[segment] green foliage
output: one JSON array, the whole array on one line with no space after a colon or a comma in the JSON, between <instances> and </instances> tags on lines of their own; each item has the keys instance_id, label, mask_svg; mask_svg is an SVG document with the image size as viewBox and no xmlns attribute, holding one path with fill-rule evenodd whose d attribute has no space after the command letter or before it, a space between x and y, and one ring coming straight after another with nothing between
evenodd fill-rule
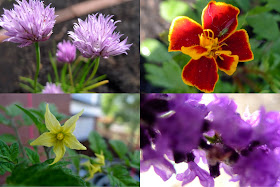
<instances>
[{"instance_id":1,"label":"green foliage","mask_svg":"<svg viewBox=\"0 0 280 187\"><path fill-rule=\"evenodd\" d=\"M89 136L90 147L92 151L94 151L96 153L101 154L102 151L106 159L111 160L112 160L112 155L108 150L108 149L107 145L105 141L97 132L93 131L92 131Z\"/></svg>"},{"instance_id":2,"label":"green foliage","mask_svg":"<svg viewBox=\"0 0 280 187\"><path fill-rule=\"evenodd\" d=\"M71 170L58 166L65 165L65 163L63 163L59 162L52 166L48 166L52 161L52 159L39 164L35 164L29 167L26 163L22 163L16 166L9 177L8 176L7 181L6 181L8 185L17 185L40 186L86 186L85 182L78 176L72 174Z\"/></svg>"},{"instance_id":3,"label":"green foliage","mask_svg":"<svg viewBox=\"0 0 280 187\"><path fill-rule=\"evenodd\" d=\"M17 158L19 154L19 147L18 143L15 143L10 146L10 147L4 142L0 140L0 175L2 175L6 173L7 171L10 172L11 172L17 162Z\"/></svg>"},{"instance_id":4,"label":"green foliage","mask_svg":"<svg viewBox=\"0 0 280 187\"><path fill-rule=\"evenodd\" d=\"M34 151L29 148L26 147L24 148L28 157L32 164L35 164L40 163L40 159L38 153Z\"/></svg>"},{"instance_id":5,"label":"green foliage","mask_svg":"<svg viewBox=\"0 0 280 187\"><path fill-rule=\"evenodd\" d=\"M160 13L161 17L170 22L175 18L178 16L185 16L194 17L195 15L191 9L191 7L187 4L181 1L173 0L169 0L167 1L163 1L160 5Z\"/></svg>"},{"instance_id":6,"label":"green foliage","mask_svg":"<svg viewBox=\"0 0 280 187\"><path fill-rule=\"evenodd\" d=\"M1 134L0 136L0 140L1 140L7 143L13 143L17 141L16 137L14 135L10 134Z\"/></svg>"},{"instance_id":7,"label":"green foliage","mask_svg":"<svg viewBox=\"0 0 280 187\"><path fill-rule=\"evenodd\" d=\"M125 186L139 186L140 184L140 183L136 181L132 178L127 170L124 166L120 165L115 165L109 168L108 169L108 177L112 186L120 186L118 187Z\"/></svg>"},{"instance_id":8,"label":"green foliage","mask_svg":"<svg viewBox=\"0 0 280 187\"><path fill-rule=\"evenodd\" d=\"M265 0L261 1L243 0L218 0L216 1L232 4L240 9L240 13L238 17L238 25L237 29L245 29L249 35L251 47L254 54L254 60L245 63L241 62L238 64L236 72L231 76L226 75L223 71L219 71L219 79L216 85L214 92L226 93L239 92L274 92L278 93L280 89L280 74L279 55L280 41L279 36L280 8L280 1L276 0ZM168 33L168 29L158 34L160 41L152 38L148 38L141 42L141 54L145 59L144 67L146 74L144 75L147 81L153 86L161 88L163 93L172 92L176 93L199 92L196 88L184 84L181 78L181 73L183 68L189 61L190 57L179 52L168 52L168 43L167 39ZM185 1L173 0L166 0L161 2L160 6L160 14L168 23L177 16L187 16L201 24L201 15L202 11L209 2L205 0L197 0L191 3Z\"/></svg>"},{"instance_id":9,"label":"green foliage","mask_svg":"<svg viewBox=\"0 0 280 187\"><path fill-rule=\"evenodd\" d=\"M110 140L109 143L115 152L118 154L119 158L124 159L126 154L127 154L128 150L127 146L121 141L117 140Z\"/></svg>"}]
</instances>

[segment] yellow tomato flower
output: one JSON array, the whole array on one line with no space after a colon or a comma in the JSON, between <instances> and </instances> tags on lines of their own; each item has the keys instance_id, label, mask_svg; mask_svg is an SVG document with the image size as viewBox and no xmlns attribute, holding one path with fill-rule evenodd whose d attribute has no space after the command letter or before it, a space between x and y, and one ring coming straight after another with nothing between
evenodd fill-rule
<instances>
[{"instance_id":1,"label":"yellow tomato flower","mask_svg":"<svg viewBox=\"0 0 280 187\"><path fill-rule=\"evenodd\" d=\"M30 145L34 146L35 145L42 145L48 147L52 147L53 145L53 150L56 156L55 159L51 165L54 164L60 160L64 155L66 150L65 146L69 147L71 149L82 150L86 150L86 147L81 144L76 138L73 134L76 124L76 122L82 114L83 110L66 121L64 125L62 127L60 124L53 114L51 113L47 103L46 108L45 118L45 122L47 129L51 132L46 132L39 136L37 139L30 143Z\"/></svg>"},{"instance_id":2,"label":"yellow tomato flower","mask_svg":"<svg viewBox=\"0 0 280 187\"><path fill-rule=\"evenodd\" d=\"M101 172L101 166L105 165L105 159L103 154L101 151L101 154L99 154L95 153L96 157L97 156L94 160L95 163L93 165L88 159L88 161L82 164L83 165L87 167L88 168L89 176L86 180L89 180L93 178L95 173L100 172Z\"/></svg>"}]
</instances>

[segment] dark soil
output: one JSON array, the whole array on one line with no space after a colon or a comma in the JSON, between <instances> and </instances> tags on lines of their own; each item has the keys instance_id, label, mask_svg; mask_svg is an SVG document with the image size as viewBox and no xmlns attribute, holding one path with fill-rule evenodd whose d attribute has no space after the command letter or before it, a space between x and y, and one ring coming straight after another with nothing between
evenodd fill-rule
<instances>
[{"instance_id":1,"label":"dark soil","mask_svg":"<svg viewBox=\"0 0 280 187\"><path fill-rule=\"evenodd\" d=\"M107 59L101 59L99 68L96 76L107 74L107 79L109 80L109 84L104 85L94 90L96 92L124 92L131 93L139 92L140 86L140 76L139 63L140 59L139 54L139 21L140 17L139 12L139 0L134 0L122 4L98 11L104 14L114 15L114 20L121 20L122 22L117 24L117 31L125 35L121 38L123 39L128 35L128 43L134 43L126 55L121 55ZM17 47L17 44L5 42L0 44L0 92L6 93L19 92L25 92L19 85L19 76L34 78L36 64L35 49L33 45L22 48ZM47 81L47 74L53 71L48 56L49 51L56 51L56 44L64 39L69 39L67 35L67 31L73 30L73 23L77 22L77 18L55 25L52 36L46 42L40 42L42 63L39 75L39 81L43 86ZM85 1L83 0L66 0L62 1L46 0L45 5L52 3L52 7L56 7L56 10L62 9L77 3ZM0 1L0 13L3 14L3 8L9 9L13 8L13 4L15 1ZM80 18L84 20L88 16L84 16Z\"/></svg>"}]
</instances>

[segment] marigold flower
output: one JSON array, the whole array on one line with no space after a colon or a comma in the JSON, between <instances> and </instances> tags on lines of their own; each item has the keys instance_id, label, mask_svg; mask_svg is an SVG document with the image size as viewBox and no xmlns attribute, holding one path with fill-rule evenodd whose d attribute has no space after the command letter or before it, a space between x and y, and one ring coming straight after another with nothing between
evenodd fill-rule
<instances>
[{"instance_id":1,"label":"marigold flower","mask_svg":"<svg viewBox=\"0 0 280 187\"><path fill-rule=\"evenodd\" d=\"M46 85L42 91L42 93L47 94L57 94L64 93L61 88L60 85L57 85L53 83L48 83L47 81Z\"/></svg>"},{"instance_id":2,"label":"marigold flower","mask_svg":"<svg viewBox=\"0 0 280 187\"><path fill-rule=\"evenodd\" d=\"M213 92L217 81L218 81L218 69L225 72L226 74L231 75L235 72L238 62L244 62L253 60L254 57L250 46L248 34L245 29L236 30L238 23L237 17L240 11L237 7L222 2L210 1L204 9L202 13L202 26L190 18L181 16L174 19L169 30L169 51L179 51L190 56L192 58L184 68L183 67L182 76L183 82L188 85L193 86L204 92Z\"/></svg>"},{"instance_id":3,"label":"marigold flower","mask_svg":"<svg viewBox=\"0 0 280 187\"><path fill-rule=\"evenodd\" d=\"M53 150L56 155L55 159L51 165L57 163L64 155L66 150L65 146L69 147L71 149L82 150L86 150L86 147L81 144L76 138L73 134L73 132L76 126L76 122L82 114L83 110L66 121L64 125L62 127L60 124L52 113L51 113L47 104L46 106L45 121L47 129L51 132L46 132L39 136L37 139L30 143L30 145L34 146L35 145L41 145L49 147L54 147Z\"/></svg>"},{"instance_id":4,"label":"marigold flower","mask_svg":"<svg viewBox=\"0 0 280 187\"><path fill-rule=\"evenodd\" d=\"M45 9L43 2L39 0L29 0L29 3L25 0L20 1L16 0L19 5L14 5L14 9L10 10L4 9L4 13L0 19L0 26L4 28L7 32L4 34L10 37L3 41L7 41L20 44L19 47L23 47L28 46L35 42L48 40L51 35L54 26L56 17L54 8L50 8L49 4Z\"/></svg>"},{"instance_id":5,"label":"marigold flower","mask_svg":"<svg viewBox=\"0 0 280 187\"><path fill-rule=\"evenodd\" d=\"M58 43L57 47L58 49L56 55L58 61L60 62L69 63L73 62L76 58L76 47L69 41L62 40L64 41L59 43Z\"/></svg>"},{"instance_id":6,"label":"marigold flower","mask_svg":"<svg viewBox=\"0 0 280 187\"><path fill-rule=\"evenodd\" d=\"M86 180L89 180L93 178L95 173L103 171L101 169L101 167L105 165L105 159L103 154L101 151L101 154L99 154L95 153L96 157L94 160L95 163L92 164L89 160L86 162L82 164L82 165L86 166L90 175L89 176Z\"/></svg>"},{"instance_id":7,"label":"marigold flower","mask_svg":"<svg viewBox=\"0 0 280 187\"><path fill-rule=\"evenodd\" d=\"M126 44L127 40L127 36L123 41L120 41L121 34L113 31L116 29L116 23L121 22L110 19L114 16L110 15L105 16L101 14L94 14L92 15L88 15L88 18L84 21L78 18L78 23L75 23L74 28L74 32L68 32L69 36L73 39L73 43L78 49L84 57L89 58L93 58L101 56L101 57L106 58L110 56L114 56L119 55L123 53L126 54L132 44Z\"/></svg>"}]
</instances>

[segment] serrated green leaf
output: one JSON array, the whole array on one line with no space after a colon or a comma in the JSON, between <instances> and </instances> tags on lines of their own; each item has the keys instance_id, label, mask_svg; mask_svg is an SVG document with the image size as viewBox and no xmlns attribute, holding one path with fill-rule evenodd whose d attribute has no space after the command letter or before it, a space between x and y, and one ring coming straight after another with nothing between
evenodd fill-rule
<instances>
[{"instance_id":1,"label":"serrated green leaf","mask_svg":"<svg viewBox=\"0 0 280 187\"><path fill-rule=\"evenodd\" d=\"M105 158L110 160L112 159L112 155L111 154L108 150L107 145L105 141L97 132L93 131L89 134L89 136L90 148L96 153L101 154L102 151L103 153L105 157Z\"/></svg>"},{"instance_id":2,"label":"serrated green leaf","mask_svg":"<svg viewBox=\"0 0 280 187\"><path fill-rule=\"evenodd\" d=\"M120 165L115 165L108 169L109 172L108 177L112 186L120 186L118 187L125 186L139 186L140 184L140 183L132 178L127 170L124 166Z\"/></svg>"},{"instance_id":3,"label":"serrated green leaf","mask_svg":"<svg viewBox=\"0 0 280 187\"><path fill-rule=\"evenodd\" d=\"M34 151L29 148L26 147L24 148L29 159L32 163L33 164L40 163L40 158L37 152Z\"/></svg>"},{"instance_id":4,"label":"serrated green leaf","mask_svg":"<svg viewBox=\"0 0 280 187\"><path fill-rule=\"evenodd\" d=\"M16 137L14 135L10 134L1 134L0 136L0 140L1 140L7 143L13 143L17 141Z\"/></svg>"},{"instance_id":5,"label":"serrated green leaf","mask_svg":"<svg viewBox=\"0 0 280 187\"><path fill-rule=\"evenodd\" d=\"M12 161L15 162L17 161L17 158L19 154L19 145L16 141L16 143L13 143L10 147L10 153Z\"/></svg>"},{"instance_id":6,"label":"serrated green leaf","mask_svg":"<svg viewBox=\"0 0 280 187\"><path fill-rule=\"evenodd\" d=\"M13 186L17 185L38 186L83 186L87 185L85 183L80 177L73 174L72 173L70 169L62 167L49 166L49 163L53 162L52 161L52 160L47 160L46 162L29 166L25 164L20 164L16 166L10 176L7 178L6 183Z\"/></svg>"},{"instance_id":7,"label":"serrated green leaf","mask_svg":"<svg viewBox=\"0 0 280 187\"><path fill-rule=\"evenodd\" d=\"M125 159L127 157L125 156L128 152L128 148L127 147L122 141L118 140L110 140L109 143L113 149L121 159Z\"/></svg>"},{"instance_id":8,"label":"serrated green leaf","mask_svg":"<svg viewBox=\"0 0 280 187\"><path fill-rule=\"evenodd\" d=\"M140 152L141 151L137 150L132 153L130 151L129 155L130 161L130 166L137 169L138 170L140 170Z\"/></svg>"},{"instance_id":9,"label":"serrated green leaf","mask_svg":"<svg viewBox=\"0 0 280 187\"><path fill-rule=\"evenodd\" d=\"M247 21L250 26L253 27L253 32L259 36L260 37L272 41L278 39L279 35L279 29L277 23L273 18L273 15L269 13L262 13L260 14L259 14L247 16Z\"/></svg>"},{"instance_id":10,"label":"serrated green leaf","mask_svg":"<svg viewBox=\"0 0 280 187\"><path fill-rule=\"evenodd\" d=\"M173 62L165 62L160 66L153 64L148 63L144 64L145 68L147 72L146 79L148 80L154 85L164 87L162 88L177 89L183 91L182 88L186 92L190 91L188 90L189 86L185 85L182 80L181 75L181 68L176 63L172 61Z\"/></svg>"},{"instance_id":11,"label":"serrated green leaf","mask_svg":"<svg viewBox=\"0 0 280 187\"><path fill-rule=\"evenodd\" d=\"M142 42L141 41L140 49L140 53L150 62L156 62L160 63L171 60L172 58L172 56L170 52L169 54L167 47L156 39L147 39Z\"/></svg>"},{"instance_id":12,"label":"serrated green leaf","mask_svg":"<svg viewBox=\"0 0 280 187\"><path fill-rule=\"evenodd\" d=\"M8 156L6 157L10 158L10 151L8 145L4 142L0 140L0 155L4 156Z\"/></svg>"},{"instance_id":13,"label":"serrated green leaf","mask_svg":"<svg viewBox=\"0 0 280 187\"><path fill-rule=\"evenodd\" d=\"M10 172L11 172L14 167L14 164L13 164L9 162L1 162L0 160L0 175L4 175L7 171Z\"/></svg>"}]
</instances>

